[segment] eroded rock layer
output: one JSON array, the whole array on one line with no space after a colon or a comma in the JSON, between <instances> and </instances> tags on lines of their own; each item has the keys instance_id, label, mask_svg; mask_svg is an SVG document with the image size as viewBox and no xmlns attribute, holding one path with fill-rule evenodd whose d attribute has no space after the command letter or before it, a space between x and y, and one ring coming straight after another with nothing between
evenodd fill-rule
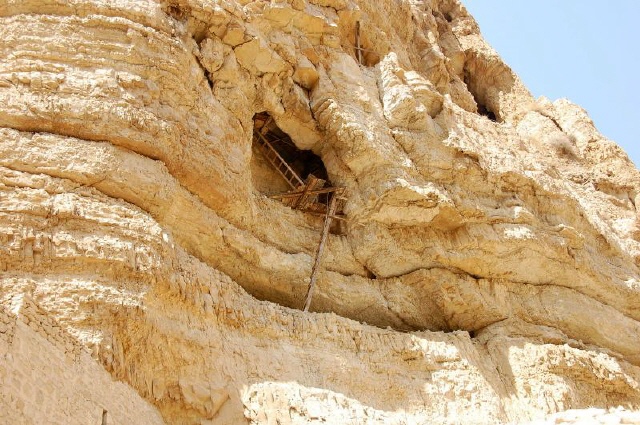
<instances>
[{"instance_id":1,"label":"eroded rock layer","mask_svg":"<svg viewBox=\"0 0 640 425\"><path fill-rule=\"evenodd\" d=\"M90 373L104 390L82 392L84 398L126 422L135 411L152 423L504 423L534 420L569 409L640 406L640 173L616 144L600 135L584 110L565 100L534 99L513 72L484 41L473 18L458 1L361 0L218 1L204 0L0 0L0 300L7 323L25 323L39 331L19 306L26 302L92 357L72 355L67 370ZM345 221L332 229L310 314L301 311L323 219L289 207L268 196L288 188L252 141L256 113L267 113L300 151L310 150L320 158L330 183L346 188ZM14 339L15 325L1 325L1 378L19 383L21 346L50 347L27 332ZM0 408L27 424L44 421L27 407L31 394L3 384ZM84 423L101 411L82 406L81 417L66 409L69 423ZM114 391L95 368L103 367L120 386ZM131 408L112 407L132 388ZM608 416L631 421L635 414L614 410Z\"/></svg>"}]
</instances>

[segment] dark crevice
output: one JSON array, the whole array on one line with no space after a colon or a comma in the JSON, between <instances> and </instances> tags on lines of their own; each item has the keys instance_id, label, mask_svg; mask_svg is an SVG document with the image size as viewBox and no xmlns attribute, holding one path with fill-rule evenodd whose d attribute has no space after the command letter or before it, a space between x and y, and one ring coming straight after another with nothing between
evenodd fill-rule
<instances>
[{"instance_id":1,"label":"dark crevice","mask_svg":"<svg viewBox=\"0 0 640 425\"><path fill-rule=\"evenodd\" d=\"M365 270L366 274L366 276L368 279L375 280L377 279L377 275L366 266L363 266Z\"/></svg>"},{"instance_id":2,"label":"dark crevice","mask_svg":"<svg viewBox=\"0 0 640 425\"><path fill-rule=\"evenodd\" d=\"M477 110L478 114L486 117L494 122L498 122L496 112L483 102L479 93L474 84L473 84L471 72L465 66L464 73L464 82L475 101L477 106Z\"/></svg>"},{"instance_id":3,"label":"dark crevice","mask_svg":"<svg viewBox=\"0 0 640 425\"><path fill-rule=\"evenodd\" d=\"M254 128L254 131L261 131L269 140L274 148L278 153L297 174L304 181L311 175L324 180L331 186L326 168L321 158L310 150L303 150L299 149L289 135L278 127L274 120L270 120L270 116L265 113L258 113L254 118L254 122L260 128ZM267 124L268 128L264 129L261 125Z\"/></svg>"},{"instance_id":4,"label":"dark crevice","mask_svg":"<svg viewBox=\"0 0 640 425\"><path fill-rule=\"evenodd\" d=\"M201 54L196 55L194 54L197 63L201 70L202 70L204 77L210 88L213 91L214 86L213 81L210 76L210 74L202 62L200 57L199 55ZM195 35L192 35L192 38L198 47L198 52L200 48L200 43L204 38L204 34L202 37L199 42L198 39Z\"/></svg>"},{"instance_id":5,"label":"dark crevice","mask_svg":"<svg viewBox=\"0 0 640 425\"><path fill-rule=\"evenodd\" d=\"M176 5L170 5L165 8L165 13L178 21L182 21L186 20L191 13L190 8L187 8Z\"/></svg>"},{"instance_id":6,"label":"dark crevice","mask_svg":"<svg viewBox=\"0 0 640 425\"><path fill-rule=\"evenodd\" d=\"M548 113L545 111L540 110L536 112L540 113L539 114L549 119L555 125L557 129L563 132L564 132L563 128L561 126L558 122L553 116L552 114Z\"/></svg>"},{"instance_id":7,"label":"dark crevice","mask_svg":"<svg viewBox=\"0 0 640 425\"><path fill-rule=\"evenodd\" d=\"M478 106L478 113L488 118L493 122L497 122L497 120L496 116L492 111L488 110L486 106L476 100L476 102Z\"/></svg>"},{"instance_id":8,"label":"dark crevice","mask_svg":"<svg viewBox=\"0 0 640 425\"><path fill-rule=\"evenodd\" d=\"M200 30L195 32L192 34L192 37L197 44L200 45L201 42L206 38L207 32L204 30Z\"/></svg>"},{"instance_id":9,"label":"dark crevice","mask_svg":"<svg viewBox=\"0 0 640 425\"><path fill-rule=\"evenodd\" d=\"M208 84L211 90L213 91L214 86L213 82L208 73L205 72L205 76Z\"/></svg>"}]
</instances>

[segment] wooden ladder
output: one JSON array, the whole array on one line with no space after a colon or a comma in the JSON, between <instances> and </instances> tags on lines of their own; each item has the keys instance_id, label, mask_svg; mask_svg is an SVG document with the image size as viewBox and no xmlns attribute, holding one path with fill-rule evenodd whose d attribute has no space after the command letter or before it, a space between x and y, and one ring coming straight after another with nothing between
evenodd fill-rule
<instances>
[{"instance_id":1,"label":"wooden ladder","mask_svg":"<svg viewBox=\"0 0 640 425\"><path fill-rule=\"evenodd\" d=\"M332 220L336 212L337 205L339 198L342 194L342 189L337 193L335 192L329 195L330 199L325 216L324 223L318 248L317 249L314 262L312 268L311 275L303 309L304 312L308 312L311 304L313 294L320 269L320 267L324 252L324 248L326 244Z\"/></svg>"},{"instance_id":2,"label":"wooden ladder","mask_svg":"<svg viewBox=\"0 0 640 425\"><path fill-rule=\"evenodd\" d=\"M254 138L263 149L264 156L278 172L287 182L291 188L295 190L304 185L303 181L291 167L286 162L280 155L272 145L270 141L260 132L256 130Z\"/></svg>"}]
</instances>

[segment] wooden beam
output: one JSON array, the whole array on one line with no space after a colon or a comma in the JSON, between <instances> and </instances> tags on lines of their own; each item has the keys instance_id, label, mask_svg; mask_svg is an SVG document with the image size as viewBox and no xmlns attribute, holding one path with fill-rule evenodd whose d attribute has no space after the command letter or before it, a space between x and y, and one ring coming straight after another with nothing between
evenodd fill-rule
<instances>
[{"instance_id":1,"label":"wooden beam","mask_svg":"<svg viewBox=\"0 0 640 425\"><path fill-rule=\"evenodd\" d=\"M316 253L316 257L312 269L308 290L306 295L306 299L303 311L307 312L310 306L315 286L317 279L321 261L329 230L332 218L335 213L337 202L337 198L332 195L325 217L324 225L322 230L321 239Z\"/></svg>"},{"instance_id":2,"label":"wooden beam","mask_svg":"<svg viewBox=\"0 0 640 425\"><path fill-rule=\"evenodd\" d=\"M301 210L299 211L313 215L322 216L326 216L326 213L319 212L311 210ZM347 220L346 216L342 215L335 215L335 214L330 217L334 219L342 221L347 221Z\"/></svg>"},{"instance_id":3,"label":"wooden beam","mask_svg":"<svg viewBox=\"0 0 640 425\"><path fill-rule=\"evenodd\" d=\"M325 188L313 190L309 190L305 195L315 195L328 193L335 192L343 188L329 187ZM304 191L300 191L296 192L291 192L269 196L272 199L295 198L304 194ZM346 198L341 198L344 199Z\"/></svg>"},{"instance_id":4,"label":"wooden beam","mask_svg":"<svg viewBox=\"0 0 640 425\"><path fill-rule=\"evenodd\" d=\"M307 197L309 192L315 185L317 180L314 176L310 176L302 193L297 199L294 204L293 208L296 209L298 208L305 203Z\"/></svg>"},{"instance_id":5,"label":"wooden beam","mask_svg":"<svg viewBox=\"0 0 640 425\"><path fill-rule=\"evenodd\" d=\"M359 64L362 64L362 52L360 46L360 21L356 21L355 32L356 53Z\"/></svg>"},{"instance_id":6,"label":"wooden beam","mask_svg":"<svg viewBox=\"0 0 640 425\"><path fill-rule=\"evenodd\" d=\"M378 54L378 52L374 50L369 49L355 46L353 45L348 45L353 48L355 49L353 50L358 50L364 52L368 52Z\"/></svg>"},{"instance_id":7,"label":"wooden beam","mask_svg":"<svg viewBox=\"0 0 640 425\"><path fill-rule=\"evenodd\" d=\"M268 133L268 128L270 124L273 119L272 116L269 115L267 119L263 124L262 129L261 127L260 132L262 135L266 135L267 131Z\"/></svg>"}]
</instances>

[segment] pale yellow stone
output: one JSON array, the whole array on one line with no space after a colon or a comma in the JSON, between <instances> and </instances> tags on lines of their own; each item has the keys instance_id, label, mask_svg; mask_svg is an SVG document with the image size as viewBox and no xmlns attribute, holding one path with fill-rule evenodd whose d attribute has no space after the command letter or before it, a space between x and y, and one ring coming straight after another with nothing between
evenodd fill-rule
<instances>
[{"instance_id":1,"label":"pale yellow stone","mask_svg":"<svg viewBox=\"0 0 640 425\"><path fill-rule=\"evenodd\" d=\"M244 28L240 25L234 22L228 25L226 31L221 39L224 43L234 47L239 45L245 41L245 33Z\"/></svg>"},{"instance_id":2,"label":"pale yellow stone","mask_svg":"<svg viewBox=\"0 0 640 425\"><path fill-rule=\"evenodd\" d=\"M223 43L217 38L212 39L208 38L202 42L200 48L201 56L201 61L204 67L211 73L218 71L222 66L225 60Z\"/></svg>"},{"instance_id":3,"label":"pale yellow stone","mask_svg":"<svg viewBox=\"0 0 640 425\"><path fill-rule=\"evenodd\" d=\"M135 0L0 1L0 173L0 423L102 423L103 409L108 423L200 424L277 423L466 424L636 422L640 398L640 174L617 144L603 137L583 109L565 100L534 99L519 79L483 39L476 23L459 1L364 1ZM323 219L292 209L269 197L290 189L252 140L254 113L269 112L275 124L292 139L284 150L311 150L321 158L331 184L346 188L345 221L331 228L310 313L301 312ZM354 51L355 21L360 21L364 59L359 64ZM290 161L300 170L311 167L293 154Z\"/></svg>"},{"instance_id":4,"label":"pale yellow stone","mask_svg":"<svg viewBox=\"0 0 640 425\"><path fill-rule=\"evenodd\" d=\"M297 83L303 87L307 89L312 89L319 79L319 75L314 65L303 55L299 55L298 60L293 76L293 80Z\"/></svg>"},{"instance_id":5,"label":"pale yellow stone","mask_svg":"<svg viewBox=\"0 0 640 425\"><path fill-rule=\"evenodd\" d=\"M284 71L288 68L288 64L274 51L263 41L259 39L255 39L241 45L234 50L238 61L243 67L256 74L269 73L276 73Z\"/></svg>"}]
</instances>

